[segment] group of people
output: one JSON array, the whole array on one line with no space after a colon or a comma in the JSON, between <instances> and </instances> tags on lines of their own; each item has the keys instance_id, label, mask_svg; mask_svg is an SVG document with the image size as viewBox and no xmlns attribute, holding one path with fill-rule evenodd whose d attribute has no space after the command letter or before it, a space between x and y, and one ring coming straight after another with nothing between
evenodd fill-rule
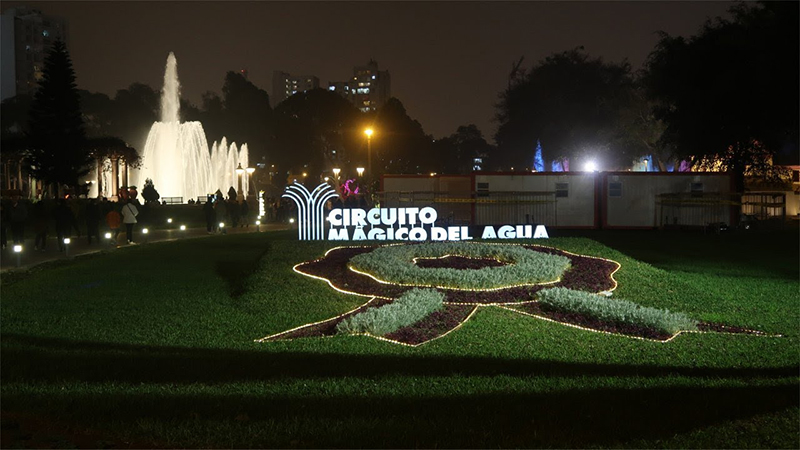
<instances>
[{"instance_id":1,"label":"group of people","mask_svg":"<svg viewBox=\"0 0 800 450\"><path fill-rule=\"evenodd\" d=\"M80 200L72 198L61 198L54 200L40 200L33 203L14 195L9 201L0 202L0 246L5 249L8 244L8 229L10 229L12 244L24 244L25 238L26 226L32 226L34 237L34 249L38 251L46 251L48 235L54 224L59 250L64 252L65 248L64 238L75 236L82 237L82 226L85 227L86 236L90 245L101 242L100 230L103 219L116 240L122 224L126 225L126 235L128 243L133 243L133 229L139 214L139 209L135 198L129 199L115 203L102 199L91 198L87 200Z\"/></svg>"},{"instance_id":2,"label":"group of people","mask_svg":"<svg viewBox=\"0 0 800 450\"><path fill-rule=\"evenodd\" d=\"M239 202L235 191L229 191L227 200L224 198L222 192L218 190L214 195L209 195L203 206L204 216L208 233L224 232L224 226L221 230L219 224L222 223L232 227L249 227L250 221L250 215L248 202L243 200Z\"/></svg>"}]
</instances>

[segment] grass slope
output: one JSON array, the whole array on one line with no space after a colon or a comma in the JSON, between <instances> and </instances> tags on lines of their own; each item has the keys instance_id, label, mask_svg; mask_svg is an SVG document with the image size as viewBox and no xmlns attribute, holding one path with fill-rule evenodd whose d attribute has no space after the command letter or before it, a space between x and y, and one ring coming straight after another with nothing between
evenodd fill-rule
<instances>
[{"instance_id":1,"label":"grass slope","mask_svg":"<svg viewBox=\"0 0 800 450\"><path fill-rule=\"evenodd\" d=\"M703 334L684 335L667 344L592 333L494 308L482 308L458 331L418 348L402 347L360 336L254 343L254 339L343 313L365 302L364 298L337 293L322 282L293 273L292 265L321 256L330 243L297 243L294 233L261 233L139 246L2 278L1 310L3 447L18 447L50 438L57 446L70 446L79 430L92 429L115 440L159 447L700 447L798 447L798 324L797 234L710 236L651 232L551 239L548 244L579 253L610 258L621 263L615 295L644 305L686 312L693 317L786 334L783 338ZM23 434L27 423L20 416L64 425ZM717 259L745 248L748 256L730 260ZM641 248L652 241L656 251Z\"/></svg>"}]
</instances>

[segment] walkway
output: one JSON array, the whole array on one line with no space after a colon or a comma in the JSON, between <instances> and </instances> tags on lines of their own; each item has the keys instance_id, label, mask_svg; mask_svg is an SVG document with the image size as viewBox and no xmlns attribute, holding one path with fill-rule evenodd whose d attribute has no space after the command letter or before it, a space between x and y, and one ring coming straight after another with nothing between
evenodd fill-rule
<instances>
[{"instance_id":1,"label":"walkway","mask_svg":"<svg viewBox=\"0 0 800 450\"><path fill-rule=\"evenodd\" d=\"M13 250L14 245L10 239L7 248L0 251L0 272L19 269L24 270L45 262L59 259L72 258L76 256L107 251L112 251L118 248L127 247L124 226L119 234L116 246L108 239L103 238L101 243L95 242L89 246L87 236L77 237L72 237L67 252L60 252L55 237L49 236L45 251L38 251L34 249L33 239L27 239L24 244L23 251L19 256L19 266L17 254ZM141 233L141 228L136 228L135 233L137 245L181 239L206 237L210 236L204 228L191 228L181 231L177 229L172 230L152 230L146 235ZM247 227L227 228L226 233L231 234L271 231L289 229L287 224L268 224L258 227L254 225ZM105 233L101 231L101 237Z\"/></svg>"}]
</instances>

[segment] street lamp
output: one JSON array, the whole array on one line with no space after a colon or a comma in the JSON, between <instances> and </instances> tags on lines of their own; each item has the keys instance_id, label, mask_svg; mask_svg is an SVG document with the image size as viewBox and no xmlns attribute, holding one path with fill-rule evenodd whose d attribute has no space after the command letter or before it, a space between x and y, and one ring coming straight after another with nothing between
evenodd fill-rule
<instances>
[{"instance_id":1,"label":"street lamp","mask_svg":"<svg viewBox=\"0 0 800 450\"><path fill-rule=\"evenodd\" d=\"M371 156L371 137L373 133L374 132L372 128L368 128L364 131L367 137L368 143L368 169L370 172L371 175L372 173Z\"/></svg>"},{"instance_id":2,"label":"street lamp","mask_svg":"<svg viewBox=\"0 0 800 450\"><path fill-rule=\"evenodd\" d=\"M17 256L16 263L17 261L16 267L19 268L21 264L21 254L23 250L23 246L19 244L15 244L13 248L14 254L15 252Z\"/></svg>"},{"instance_id":3,"label":"street lamp","mask_svg":"<svg viewBox=\"0 0 800 450\"><path fill-rule=\"evenodd\" d=\"M69 257L69 245L71 241L71 239L69 238L65 238L64 237L63 242L65 249L65 257Z\"/></svg>"},{"instance_id":4,"label":"street lamp","mask_svg":"<svg viewBox=\"0 0 800 450\"><path fill-rule=\"evenodd\" d=\"M361 177L363 174L365 169L362 167L357 167L357 170L356 168L359 177Z\"/></svg>"},{"instance_id":5,"label":"street lamp","mask_svg":"<svg viewBox=\"0 0 800 450\"><path fill-rule=\"evenodd\" d=\"M336 180L338 181L341 170L340 168L333 168L332 171L334 175Z\"/></svg>"},{"instance_id":6,"label":"street lamp","mask_svg":"<svg viewBox=\"0 0 800 450\"><path fill-rule=\"evenodd\" d=\"M238 176L238 196L242 196L242 175L245 171L244 167L243 169L240 162L235 170Z\"/></svg>"}]
</instances>

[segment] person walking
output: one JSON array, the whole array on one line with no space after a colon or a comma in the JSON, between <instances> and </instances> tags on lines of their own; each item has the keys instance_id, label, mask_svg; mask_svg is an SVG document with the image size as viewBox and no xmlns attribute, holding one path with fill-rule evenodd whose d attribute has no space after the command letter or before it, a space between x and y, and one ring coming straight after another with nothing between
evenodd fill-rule
<instances>
[{"instance_id":1,"label":"person walking","mask_svg":"<svg viewBox=\"0 0 800 450\"><path fill-rule=\"evenodd\" d=\"M32 217L33 217L33 224L35 235L35 250L46 251L47 233L48 235L50 217L45 206L45 201L41 200L34 205Z\"/></svg>"},{"instance_id":2,"label":"person walking","mask_svg":"<svg viewBox=\"0 0 800 450\"><path fill-rule=\"evenodd\" d=\"M214 232L215 228L215 223L214 225L215 217L215 213L213 203L213 196L208 196L206 202L203 206L203 208L207 229L207 233L210 234Z\"/></svg>"},{"instance_id":3,"label":"person walking","mask_svg":"<svg viewBox=\"0 0 800 450\"><path fill-rule=\"evenodd\" d=\"M27 208L24 200L17 195L12 198L10 217L12 236L14 244L22 244L24 240L24 233L25 223L28 217Z\"/></svg>"},{"instance_id":4,"label":"person walking","mask_svg":"<svg viewBox=\"0 0 800 450\"><path fill-rule=\"evenodd\" d=\"M76 231L78 236L80 237L80 231L72 209L69 207L64 199L58 199L56 207L53 212L56 224L57 237L60 252L64 252L65 248L64 238L69 237L73 226Z\"/></svg>"},{"instance_id":5,"label":"person walking","mask_svg":"<svg viewBox=\"0 0 800 450\"><path fill-rule=\"evenodd\" d=\"M134 226L137 222L136 216L139 214L138 210L134 204L133 200L129 200L122 208L121 212L123 217L123 222L126 227L126 235L128 244L135 244L134 240L133 231Z\"/></svg>"},{"instance_id":6,"label":"person walking","mask_svg":"<svg viewBox=\"0 0 800 450\"><path fill-rule=\"evenodd\" d=\"M118 239L119 229L122 222L122 218L119 212L112 207L105 217L106 222L110 230L113 234L114 243L116 244Z\"/></svg>"},{"instance_id":7,"label":"person walking","mask_svg":"<svg viewBox=\"0 0 800 450\"><path fill-rule=\"evenodd\" d=\"M224 223L227 219L228 212L227 211L227 205L225 200L224 200L221 195L216 198L215 204L215 208L216 220L217 224ZM226 231L223 226L219 231L224 234Z\"/></svg>"},{"instance_id":8,"label":"person walking","mask_svg":"<svg viewBox=\"0 0 800 450\"><path fill-rule=\"evenodd\" d=\"M88 244L91 245L94 236L99 244L101 241L99 229L99 224L101 217L100 207L95 198L91 198L86 206L84 214L86 223Z\"/></svg>"}]
</instances>

